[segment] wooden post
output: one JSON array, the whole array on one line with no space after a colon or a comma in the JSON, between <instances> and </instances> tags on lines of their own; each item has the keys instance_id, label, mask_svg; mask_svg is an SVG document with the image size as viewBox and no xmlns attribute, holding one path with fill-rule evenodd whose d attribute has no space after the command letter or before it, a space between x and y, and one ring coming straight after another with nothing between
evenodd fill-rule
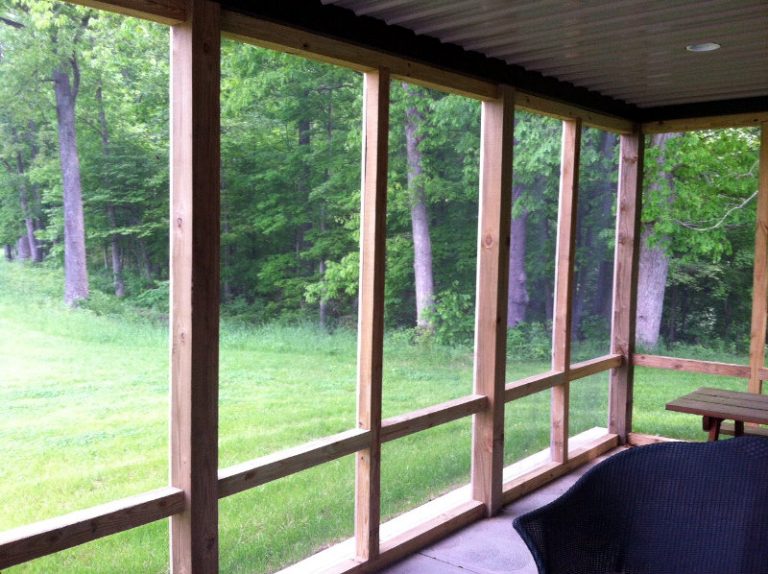
<instances>
[{"instance_id":1,"label":"wooden post","mask_svg":"<svg viewBox=\"0 0 768 574\"><path fill-rule=\"evenodd\" d=\"M504 408L508 274L512 199L512 176L514 113L514 90L502 85L498 99L482 102L479 212L476 302L474 393L488 397L487 407L474 416L471 481L473 498L484 503L488 515L494 515L501 507L504 433Z\"/></svg>"},{"instance_id":2,"label":"wooden post","mask_svg":"<svg viewBox=\"0 0 768 574\"><path fill-rule=\"evenodd\" d=\"M171 382L171 484L185 492L185 510L171 518L171 552L172 572L180 574L210 574L218 572L218 494L217 483L218 449L219 249L220 173L220 48L219 3L207 0L189 0L186 21L173 27L171 37Z\"/></svg>"},{"instance_id":3,"label":"wooden post","mask_svg":"<svg viewBox=\"0 0 768 574\"><path fill-rule=\"evenodd\" d=\"M581 120L563 120L562 150L558 220L558 230L555 280L552 365L553 370L567 373L570 368L572 301L572 289L578 197L578 186L581 131ZM568 460L569 383L566 376L565 383L552 387L551 412L551 457L553 461L562 463Z\"/></svg>"},{"instance_id":4,"label":"wooden post","mask_svg":"<svg viewBox=\"0 0 768 574\"><path fill-rule=\"evenodd\" d=\"M644 147L644 135L639 131L621 136L615 246L611 348L611 353L624 355L624 363L619 367L611 369L609 393L609 432L618 434L621 443L625 444L632 426L633 374L632 356L634 351L637 297L637 281L638 271Z\"/></svg>"},{"instance_id":5,"label":"wooden post","mask_svg":"<svg viewBox=\"0 0 768 574\"><path fill-rule=\"evenodd\" d=\"M357 401L358 427L370 431L370 447L357 452L355 522L356 554L358 560L365 561L377 557L379 551L381 426L383 332L386 223L386 205L390 83L388 70L365 73L364 80L362 177L360 239L360 269L358 347L358 396Z\"/></svg>"},{"instance_id":6,"label":"wooden post","mask_svg":"<svg viewBox=\"0 0 768 574\"><path fill-rule=\"evenodd\" d=\"M766 323L768 288L768 140L768 122L762 122L761 127L760 168L756 222L754 259L753 294L750 345L750 378L748 386L749 391L755 393L762 393L762 381L760 377L760 371L764 364L766 329Z\"/></svg>"}]
</instances>

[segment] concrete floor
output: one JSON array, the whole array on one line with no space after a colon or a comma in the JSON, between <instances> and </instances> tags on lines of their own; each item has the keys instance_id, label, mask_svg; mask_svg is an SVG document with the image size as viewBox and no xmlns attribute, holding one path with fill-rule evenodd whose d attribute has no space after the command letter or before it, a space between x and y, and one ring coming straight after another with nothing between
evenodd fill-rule
<instances>
[{"instance_id":1,"label":"concrete floor","mask_svg":"<svg viewBox=\"0 0 768 574\"><path fill-rule=\"evenodd\" d=\"M462 530L384 570L379 574L538 574L531 554L512 526L512 521L515 517L548 503L562 494L591 466L618 451L617 449L536 491L503 508L497 516L477 522Z\"/></svg>"}]
</instances>

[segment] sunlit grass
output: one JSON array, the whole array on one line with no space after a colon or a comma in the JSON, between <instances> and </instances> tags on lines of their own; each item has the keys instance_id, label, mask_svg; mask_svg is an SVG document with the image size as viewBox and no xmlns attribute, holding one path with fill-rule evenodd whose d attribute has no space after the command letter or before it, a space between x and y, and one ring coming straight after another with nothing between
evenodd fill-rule
<instances>
[{"instance_id":1,"label":"sunlit grass","mask_svg":"<svg viewBox=\"0 0 768 574\"><path fill-rule=\"evenodd\" d=\"M134 311L127 302L119 315L99 315L89 309L67 310L59 295L61 275L53 270L0 262L0 478L0 529L7 529L167 485L168 438L168 335L164 319ZM355 427L356 335L351 329L328 333L309 325L259 327L226 323L222 325L220 383L220 467L227 466ZM220 525L222 572L253 573L274 571L352 533L354 468L353 457L345 458L222 500ZM383 451L382 512L389 518L469 480L471 434L469 418L386 444ZM387 335L384 369L384 417L392 416L468 394L472 387L472 354L470 349L415 345L395 332ZM84 573L167 572L167 522L160 522L6 570L10 573L80 572ZM738 389L742 382L694 375L637 369L635 423L639 432L703 439L697 418L663 411L665 402L704 384ZM505 463L510 463L547 447L549 432L549 394L544 392L508 405L505 432ZM572 391L571 434L607 423L607 373L573 383ZM548 370L548 363L509 359L508 380Z\"/></svg>"}]
</instances>

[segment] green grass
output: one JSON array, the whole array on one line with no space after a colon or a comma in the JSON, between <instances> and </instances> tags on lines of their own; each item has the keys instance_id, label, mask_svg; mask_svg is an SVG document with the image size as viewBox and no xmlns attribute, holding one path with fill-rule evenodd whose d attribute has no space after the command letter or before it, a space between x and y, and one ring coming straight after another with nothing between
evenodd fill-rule
<instances>
[{"instance_id":1,"label":"green grass","mask_svg":"<svg viewBox=\"0 0 768 574\"><path fill-rule=\"evenodd\" d=\"M68 310L60 300L61 275L57 271L1 262L0 271L0 447L4 455L0 473L0 531L163 486L167 483L168 421L168 345L166 324L124 304L110 306L113 315L100 315L90 309ZM226 323L222 326L220 379L220 467L226 466L355 427L356 333L342 330L329 334L307 325L250 327ZM228 573L269 573L353 533L354 460L350 456L222 500L220 505L221 571ZM382 515L390 518L469 480L471 428L469 418L385 444L382 455ZM410 344L395 332L385 339L383 416L392 416L468 394L472 391L472 350ZM159 522L6 570L9 574L64 572L90 573L167 572L167 523ZM687 374L641 369L637 370L635 424L637 431L703 440L696 418L663 411L663 403L702 384L739 388L741 382ZM549 393L542 393L508 404L505 429L505 460L507 464L547 447L549 434ZM607 375L601 374L576 382L572 388L571 434L607 423ZM509 359L508 380L548 370L546 363Z\"/></svg>"}]
</instances>

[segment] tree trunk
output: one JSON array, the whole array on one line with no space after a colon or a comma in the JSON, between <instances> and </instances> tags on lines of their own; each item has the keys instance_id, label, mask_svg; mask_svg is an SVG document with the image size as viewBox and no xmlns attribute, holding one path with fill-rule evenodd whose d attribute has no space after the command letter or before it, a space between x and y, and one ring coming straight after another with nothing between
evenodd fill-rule
<instances>
[{"instance_id":1,"label":"tree trunk","mask_svg":"<svg viewBox=\"0 0 768 574\"><path fill-rule=\"evenodd\" d=\"M53 77L56 100L59 138L59 147L63 185L64 215L65 303L74 307L78 302L87 298L89 294L81 181L75 122L75 107L79 83L79 71L75 59L70 62L73 73L73 82L64 66L54 71Z\"/></svg>"},{"instance_id":2,"label":"tree trunk","mask_svg":"<svg viewBox=\"0 0 768 574\"><path fill-rule=\"evenodd\" d=\"M423 118L415 105L406 108L406 126L407 182L410 199L412 230L414 249L414 265L417 327L426 330L432 330L433 326L428 318L428 314L434 303L434 290L432 260L432 251L429 227L429 218L422 176L422 157L419 145L423 137L418 134ZM407 94L409 90L404 84L404 88Z\"/></svg>"},{"instance_id":3,"label":"tree trunk","mask_svg":"<svg viewBox=\"0 0 768 574\"><path fill-rule=\"evenodd\" d=\"M517 216L512 218L510 226L509 281L508 300L508 312L507 325L509 329L525 321L529 298L527 287L527 277L525 268L526 250L526 230L528 214L526 210L522 210ZM521 185L514 185L513 190L513 205L518 201L522 193Z\"/></svg>"},{"instance_id":4,"label":"tree trunk","mask_svg":"<svg viewBox=\"0 0 768 574\"><path fill-rule=\"evenodd\" d=\"M13 261L13 255L12 246L8 243L4 244L4 252L5 258L8 262Z\"/></svg>"},{"instance_id":5,"label":"tree trunk","mask_svg":"<svg viewBox=\"0 0 768 574\"><path fill-rule=\"evenodd\" d=\"M115 206L110 201L105 208L108 222L111 231L110 238L110 247L114 290L117 297L121 298L125 296L125 286L123 272L123 263L119 235L116 231L117 228ZM111 153L109 131L106 116L101 83L96 88L96 99L98 107L98 112L103 155L106 164L110 160ZM107 177L105 175L103 183L106 189L108 185Z\"/></svg>"},{"instance_id":6,"label":"tree trunk","mask_svg":"<svg viewBox=\"0 0 768 574\"><path fill-rule=\"evenodd\" d=\"M21 261L26 261L30 259L30 252L28 238L26 234L18 238L16 245L16 249L17 259Z\"/></svg>"},{"instance_id":7,"label":"tree trunk","mask_svg":"<svg viewBox=\"0 0 768 574\"><path fill-rule=\"evenodd\" d=\"M643 225L640 245L636 326L636 340L638 344L652 348L658 344L662 318L664 297L669 265L669 257L666 251L667 237L657 237L652 246L649 241L654 234L654 223L650 222ZM662 170L665 162L665 149L667 141L679 135L669 132L668 134L657 134L652 137L651 145L659 148L660 152L657 161L659 166ZM671 174L667 172L663 175L671 189L674 184ZM649 187L650 192L656 191L659 187L655 184ZM670 202L674 196L674 193L670 193Z\"/></svg>"},{"instance_id":8,"label":"tree trunk","mask_svg":"<svg viewBox=\"0 0 768 574\"><path fill-rule=\"evenodd\" d=\"M35 262L43 261L35 233L36 226L32 208L29 201L29 196L26 179L26 165L21 151L16 151L16 171L18 176L19 186L19 200L20 208L24 218L27 240L27 246L29 254L28 258ZM12 128L12 138L14 143L20 146L22 142L16 130Z\"/></svg>"}]
</instances>

